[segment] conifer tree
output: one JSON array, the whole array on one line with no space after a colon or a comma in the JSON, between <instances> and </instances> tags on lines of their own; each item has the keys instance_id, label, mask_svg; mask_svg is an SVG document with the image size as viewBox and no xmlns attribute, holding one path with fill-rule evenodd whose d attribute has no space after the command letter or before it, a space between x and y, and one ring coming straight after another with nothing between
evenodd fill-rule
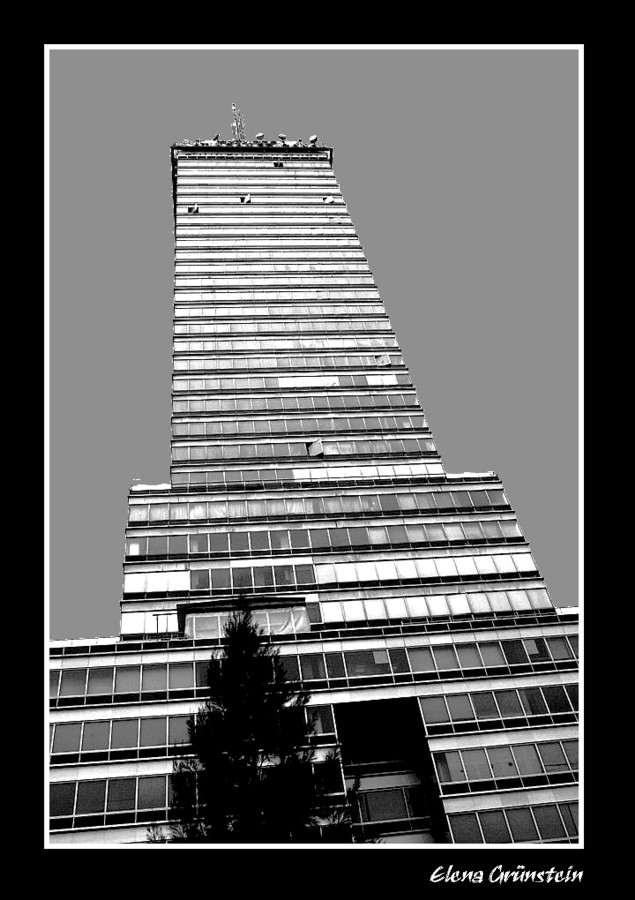
<instances>
[{"instance_id":1,"label":"conifer tree","mask_svg":"<svg viewBox=\"0 0 635 900\"><path fill-rule=\"evenodd\" d=\"M310 746L311 717L304 714L310 695L287 680L284 663L261 629L254 624L249 608L242 602L225 626L223 649L220 658L211 658L208 670L208 695L203 707L188 722L192 756L176 761L172 777L171 842L232 843L276 843L350 840L346 814L341 808L329 818L320 817L321 791L314 774L315 750ZM316 763L323 782L340 775L340 761L335 757ZM165 840L155 827L148 832L150 842ZM319 829L328 819L338 827Z\"/></svg>"}]
</instances>

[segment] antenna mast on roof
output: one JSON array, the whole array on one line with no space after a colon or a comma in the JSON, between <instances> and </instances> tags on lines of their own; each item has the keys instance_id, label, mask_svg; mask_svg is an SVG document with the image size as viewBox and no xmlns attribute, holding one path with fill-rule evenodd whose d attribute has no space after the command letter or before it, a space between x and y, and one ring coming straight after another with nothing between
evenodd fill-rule
<instances>
[{"instance_id":1,"label":"antenna mast on roof","mask_svg":"<svg viewBox=\"0 0 635 900\"><path fill-rule=\"evenodd\" d=\"M233 118L232 129L236 141L243 142L246 140L244 118L235 104L236 103L232 103Z\"/></svg>"}]
</instances>

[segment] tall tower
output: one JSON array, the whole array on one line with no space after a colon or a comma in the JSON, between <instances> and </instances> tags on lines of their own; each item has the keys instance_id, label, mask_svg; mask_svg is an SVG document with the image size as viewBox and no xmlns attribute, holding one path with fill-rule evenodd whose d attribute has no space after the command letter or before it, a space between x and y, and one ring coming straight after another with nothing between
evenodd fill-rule
<instances>
[{"instance_id":1,"label":"tall tower","mask_svg":"<svg viewBox=\"0 0 635 900\"><path fill-rule=\"evenodd\" d=\"M233 141L183 141L172 146L175 246L172 460L169 485L136 485L130 490L120 637L52 644L52 835L58 841L143 841L147 822L166 821L171 758L184 750L186 719L201 700L204 668L240 593L248 595L256 618L279 647L289 675L309 688L324 748L338 747L342 760L342 782L332 784L334 798L358 780L355 839L429 843L573 842L577 840L577 610L554 608L499 479L493 472L447 474L443 465L332 169L333 152L316 141L245 139L243 119L235 109Z\"/></svg>"}]
</instances>

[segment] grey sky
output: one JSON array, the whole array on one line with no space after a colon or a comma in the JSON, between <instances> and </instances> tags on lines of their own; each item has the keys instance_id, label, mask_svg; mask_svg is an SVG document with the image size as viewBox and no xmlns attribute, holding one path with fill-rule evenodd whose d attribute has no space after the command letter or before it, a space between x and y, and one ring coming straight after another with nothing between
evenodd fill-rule
<instances>
[{"instance_id":1,"label":"grey sky","mask_svg":"<svg viewBox=\"0 0 635 900\"><path fill-rule=\"evenodd\" d=\"M577 53L573 50L371 50L367 49L51 50L51 458L51 637L56 638L118 634L127 490L135 476L148 483L169 480L173 244L169 147L174 140L231 136L231 101L240 105L250 138L257 132L306 139L314 133L334 149L334 168L448 472L495 470L502 479L556 606L577 603Z\"/></svg>"}]
</instances>

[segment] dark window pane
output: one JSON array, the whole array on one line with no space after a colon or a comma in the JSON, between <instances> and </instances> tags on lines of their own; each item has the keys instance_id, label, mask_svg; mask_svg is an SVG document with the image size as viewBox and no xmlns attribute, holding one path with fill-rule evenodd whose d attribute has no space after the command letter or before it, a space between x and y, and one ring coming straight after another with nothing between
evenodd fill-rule
<instances>
[{"instance_id":1,"label":"dark window pane","mask_svg":"<svg viewBox=\"0 0 635 900\"><path fill-rule=\"evenodd\" d=\"M76 815L104 812L106 781L101 779L100 781L86 781L78 783L76 807Z\"/></svg>"},{"instance_id":2,"label":"dark window pane","mask_svg":"<svg viewBox=\"0 0 635 900\"><path fill-rule=\"evenodd\" d=\"M414 672L434 670L435 666L433 660L430 650L426 648L408 648L407 652L411 667Z\"/></svg>"},{"instance_id":3,"label":"dark window pane","mask_svg":"<svg viewBox=\"0 0 635 900\"><path fill-rule=\"evenodd\" d=\"M578 766L578 740L572 740L570 741L563 741L563 747L566 755L572 768L576 769Z\"/></svg>"},{"instance_id":4,"label":"dark window pane","mask_svg":"<svg viewBox=\"0 0 635 900\"><path fill-rule=\"evenodd\" d=\"M183 743L189 743L189 733L187 723L190 717L187 715L181 715L179 716L170 716L168 722L168 743L171 745Z\"/></svg>"},{"instance_id":5,"label":"dark window pane","mask_svg":"<svg viewBox=\"0 0 635 900\"><path fill-rule=\"evenodd\" d=\"M574 709L577 710L578 708L578 684L567 684L566 688L569 698Z\"/></svg>"},{"instance_id":6,"label":"dark window pane","mask_svg":"<svg viewBox=\"0 0 635 900\"><path fill-rule=\"evenodd\" d=\"M388 650L393 671L397 673L409 672L408 659L404 649L396 648Z\"/></svg>"},{"instance_id":7,"label":"dark window pane","mask_svg":"<svg viewBox=\"0 0 635 900\"><path fill-rule=\"evenodd\" d=\"M250 533L251 546L253 550L269 550L270 545L269 542L269 533L266 531L258 531Z\"/></svg>"},{"instance_id":8,"label":"dark window pane","mask_svg":"<svg viewBox=\"0 0 635 900\"><path fill-rule=\"evenodd\" d=\"M248 533L244 532L235 532L229 534L230 542L230 552L249 551L249 544Z\"/></svg>"},{"instance_id":9,"label":"dark window pane","mask_svg":"<svg viewBox=\"0 0 635 900\"><path fill-rule=\"evenodd\" d=\"M444 648L435 648L433 650L434 656L439 670L446 670L458 668L458 663L454 649L450 647Z\"/></svg>"},{"instance_id":10,"label":"dark window pane","mask_svg":"<svg viewBox=\"0 0 635 900\"><path fill-rule=\"evenodd\" d=\"M326 548L326 549L330 548L330 543L328 531L324 529L316 529L311 531L311 544L314 549Z\"/></svg>"},{"instance_id":11,"label":"dark window pane","mask_svg":"<svg viewBox=\"0 0 635 900\"><path fill-rule=\"evenodd\" d=\"M53 699L57 697L58 686L59 680L59 670L51 670L50 673L50 698Z\"/></svg>"},{"instance_id":12,"label":"dark window pane","mask_svg":"<svg viewBox=\"0 0 635 900\"><path fill-rule=\"evenodd\" d=\"M142 691L165 691L167 687L167 666L164 664L158 664L156 665L144 665L142 672Z\"/></svg>"},{"instance_id":13,"label":"dark window pane","mask_svg":"<svg viewBox=\"0 0 635 900\"><path fill-rule=\"evenodd\" d=\"M50 816L71 816L73 812L76 784L75 782L50 784Z\"/></svg>"},{"instance_id":14,"label":"dark window pane","mask_svg":"<svg viewBox=\"0 0 635 900\"><path fill-rule=\"evenodd\" d=\"M321 679L326 677L323 658L322 654L308 654L300 657L303 679Z\"/></svg>"},{"instance_id":15,"label":"dark window pane","mask_svg":"<svg viewBox=\"0 0 635 900\"><path fill-rule=\"evenodd\" d=\"M480 749L475 749L471 750L466 750L462 751L463 764L469 780L487 779L491 778L491 773L484 750Z\"/></svg>"},{"instance_id":16,"label":"dark window pane","mask_svg":"<svg viewBox=\"0 0 635 900\"><path fill-rule=\"evenodd\" d=\"M407 818L405 799L401 789L366 792L359 796L361 813L363 821L383 821Z\"/></svg>"},{"instance_id":17,"label":"dark window pane","mask_svg":"<svg viewBox=\"0 0 635 900\"><path fill-rule=\"evenodd\" d=\"M115 693L135 693L139 691L140 687L140 666L125 666L123 667L117 667L115 671Z\"/></svg>"},{"instance_id":18,"label":"dark window pane","mask_svg":"<svg viewBox=\"0 0 635 900\"><path fill-rule=\"evenodd\" d=\"M502 649L509 664L522 664L527 662L527 656L521 640L507 640L502 642Z\"/></svg>"},{"instance_id":19,"label":"dark window pane","mask_svg":"<svg viewBox=\"0 0 635 900\"><path fill-rule=\"evenodd\" d=\"M174 535L169 537L169 553L172 555L187 555L187 535Z\"/></svg>"},{"instance_id":20,"label":"dark window pane","mask_svg":"<svg viewBox=\"0 0 635 900\"><path fill-rule=\"evenodd\" d=\"M280 660L283 664L287 679L290 681L300 681L300 675L297 656L281 656Z\"/></svg>"},{"instance_id":21,"label":"dark window pane","mask_svg":"<svg viewBox=\"0 0 635 900\"><path fill-rule=\"evenodd\" d=\"M576 657L580 656L579 655L578 636L570 635L568 637L569 642Z\"/></svg>"},{"instance_id":22,"label":"dark window pane","mask_svg":"<svg viewBox=\"0 0 635 900\"><path fill-rule=\"evenodd\" d=\"M355 651L344 653L348 674L352 677L356 676L386 674L390 674L390 666L387 651L383 650L371 650L367 651Z\"/></svg>"},{"instance_id":23,"label":"dark window pane","mask_svg":"<svg viewBox=\"0 0 635 900\"><path fill-rule=\"evenodd\" d=\"M299 585L306 584L311 584L315 583L315 573L312 565L300 565L294 567L295 569L296 580Z\"/></svg>"},{"instance_id":24,"label":"dark window pane","mask_svg":"<svg viewBox=\"0 0 635 900\"><path fill-rule=\"evenodd\" d=\"M254 568L254 580L255 586L260 587L269 586L273 585L273 571L271 566L259 566Z\"/></svg>"},{"instance_id":25,"label":"dark window pane","mask_svg":"<svg viewBox=\"0 0 635 900\"><path fill-rule=\"evenodd\" d=\"M168 540L167 536L162 536L158 537L150 537L148 540L148 548L147 553L152 556L161 555L167 555Z\"/></svg>"},{"instance_id":26,"label":"dark window pane","mask_svg":"<svg viewBox=\"0 0 635 900\"><path fill-rule=\"evenodd\" d=\"M329 734L335 731L332 709L330 705L324 705L322 706L310 707L307 711L312 720L314 725L315 733L320 734L328 733Z\"/></svg>"},{"instance_id":27,"label":"dark window pane","mask_svg":"<svg viewBox=\"0 0 635 900\"><path fill-rule=\"evenodd\" d=\"M476 644L457 644L456 649L461 667L466 668L477 668L482 666L481 660Z\"/></svg>"},{"instance_id":28,"label":"dark window pane","mask_svg":"<svg viewBox=\"0 0 635 900\"><path fill-rule=\"evenodd\" d=\"M113 668L88 669L88 689L87 693L90 695L103 694L111 694L113 687Z\"/></svg>"},{"instance_id":29,"label":"dark window pane","mask_svg":"<svg viewBox=\"0 0 635 900\"><path fill-rule=\"evenodd\" d=\"M305 529L300 530L294 530L290 532L291 544L292 548L297 549L309 548L309 532Z\"/></svg>"},{"instance_id":30,"label":"dark window pane","mask_svg":"<svg viewBox=\"0 0 635 900\"><path fill-rule=\"evenodd\" d=\"M191 570L191 590L201 590L208 589L210 585L209 571L205 569L199 569L195 570Z\"/></svg>"},{"instance_id":31,"label":"dark window pane","mask_svg":"<svg viewBox=\"0 0 635 900\"><path fill-rule=\"evenodd\" d=\"M86 669L71 669L62 671L60 692L60 696L80 696L84 695L85 689L86 673Z\"/></svg>"},{"instance_id":32,"label":"dark window pane","mask_svg":"<svg viewBox=\"0 0 635 900\"><path fill-rule=\"evenodd\" d=\"M166 804L166 779L164 775L156 776L143 776L139 778L138 791L138 809L144 809L165 808Z\"/></svg>"},{"instance_id":33,"label":"dark window pane","mask_svg":"<svg viewBox=\"0 0 635 900\"><path fill-rule=\"evenodd\" d=\"M430 724L449 721L449 717L445 702L442 697L421 698L421 706L425 722Z\"/></svg>"},{"instance_id":34,"label":"dark window pane","mask_svg":"<svg viewBox=\"0 0 635 900\"><path fill-rule=\"evenodd\" d=\"M478 645L480 651L482 656L484 665L488 667L492 666L505 665L505 659L498 643L491 643L485 642Z\"/></svg>"},{"instance_id":35,"label":"dark window pane","mask_svg":"<svg viewBox=\"0 0 635 900\"><path fill-rule=\"evenodd\" d=\"M578 834L577 815L577 804L559 804L559 810L564 821L565 827L569 836L575 836ZM574 813L572 808L576 808Z\"/></svg>"},{"instance_id":36,"label":"dark window pane","mask_svg":"<svg viewBox=\"0 0 635 900\"><path fill-rule=\"evenodd\" d=\"M534 745L527 744L525 745L515 745L513 748L513 754L515 758L518 769L521 775L526 775L541 774L543 770Z\"/></svg>"},{"instance_id":37,"label":"dark window pane","mask_svg":"<svg viewBox=\"0 0 635 900\"><path fill-rule=\"evenodd\" d=\"M511 841L511 837L505 819L504 814L500 811L485 811L480 813L479 817L486 843L506 843Z\"/></svg>"},{"instance_id":38,"label":"dark window pane","mask_svg":"<svg viewBox=\"0 0 635 900\"><path fill-rule=\"evenodd\" d=\"M232 579L234 583L234 587L238 590L245 588L250 589L253 585L253 580L250 568L244 567L246 568L232 569Z\"/></svg>"},{"instance_id":39,"label":"dark window pane","mask_svg":"<svg viewBox=\"0 0 635 900\"><path fill-rule=\"evenodd\" d=\"M211 569L211 583L213 591L225 591L229 589L230 585L230 571L227 567L223 569Z\"/></svg>"},{"instance_id":40,"label":"dark window pane","mask_svg":"<svg viewBox=\"0 0 635 900\"><path fill-rule=\"evenodd\" d=\"M565 712L569 712L571 708L565 691L562 686L551 686L541 688L550 712L554 713Z\"/></svg>"},{"instance_id":41,"label":"dark window pane","mask_svg":"<svg viewBox=\"0 0 635 900\"><path fill-rule=\"evenodd\" d=\"M274 575L276 584L281 586L292 585L294 584L293 570L292 566L274 566Z\"/></svg>"},{"instance_id":42,"label":"dark window pane","mask_svg":"<svg viewBox=\"0 0 635 900\"><path fill-rule=\"evenodd\" d=\"M190 536L190 546L192 552L207 553L209 548L209 553L214 554L223 553L228 551L228 535L225 533L210 533L209 535L205 534L201 534ZM196 550L192 549L196 546Z\"/></svg>"},{"instance_id":43,"label":"dark window pane","mask_svg":"<svg viewBox=\"0 0 635 900\"><path fill-rule=\"evenodd\" d=\"M528 808L506 809L507 818L513 838L515 842L528 842L537 840L539 836L534 823L530 810Z\"/></svg>"},{"instance_id":44,"label":"dark window pane","mask_svg":"<svg viewBox=\"0 0 635 900\"><path fill-rule=\"evenodd\" d=\"M549 648L554 659L567 659L572 658L572 653L565 638L548 638L547 641Z\"/></svg>"},{"instance_id":45,"label":"dark window pane","mask_svg":"<svg viewBox=\"0 0 635 900\"><path fill-rule=\"evenodd\" d=\"M209 665L209 661L199 661L195 663L196 682L196 686L201 687L207 687L207 674Z\"/></svg>"},{"instance_id":46,"label":"dark window pane","mask_svg":"<svg viewBox=\"0 0 635 900\"><path fill-rule=\"evenodd\" d=\"M125 778L123 779L115 779L109 780L108 787L108 797L107 808L108 812L115 811L135 809L135 800L136 778Z\"/></svg>"},{"instance_id":47,"label":"dark window pane","mask_svg":"<svg viewBox=\"0 0 635 900\"><path fill-rule=\"evenodd\" d=\"M64 723L56 725L53 746L53 753L66 753L75 752L79 751L80 741L81 723Z\"/></svg>"},{"instance_id":48,"label":"dark window pane","mask_svg":"<svg viewBox=\"0 0 635 900\"><path fill-rule=\"evenodd\" d=\"M459 694L455 695L448 695L446 699L450 715L453 721L470 720L474 719L474 713L469 698L467 694Z\"/></svg>"},{"instance_id":49,"label":"dark window pane","mask_svg":"<svg viewBox=\"0 0 635 900\"><path fill-rule=\"evenodd\" d=\"M495 691L495 697L502 715L504 717L519 716L523 716L524 712L515 689L506 691Z\"/></svg>"},{"instance_id":50,"label":"dark window pane","mask_svg":"<svg viewBox=\"0 0 635 900\"><path fill-rule=\"evenodd\" d=\"M471 813L451 815L449 818L454 842L460 844L468 844L483 843L483 839L479 828L476 814Z\"/></svg>"},{"instance_id":51,"label":"dark window pane","mask_svg":"<svg viewBox=\"0 0 635 900\"><path fill-rule=\"evenodd\" d=\"M565 836L566 833L555 805L547 805L533 807L533 811L540 834L543 840L560 838Z\"/></svg>"},{"instance_id":52,"label":"dark window pane","mask_svg":"<svg viewBox=\"0 0 635 900\"><path fill-rule=\"evenodd\" d=\"M439 779L441 783L467 780L465 774L459 753L455 751L445 751L447 752L435 754L435 759L439 775Z\"/></svg>"},{"instance_id":53,"label":"dark window pane","mask_svg":"<svg viewBox=\"0 0 635 900\"><path fill-rule=\"evenodd\" d=\"M169 666L169 685L170 689L176 689L191 688L193 685L193 668L192 663L171 663Z\"/></svg>"},{"instance_id":54,"label":"dark window pane","mask_svg":"<svg viewBox=\"0 0 635 900\"><path fill-rule=\"evenodd\" d=\"M108 748L109 743L110 721L102 721L100 722L85 722L83 731L82 746L82 751L103 750Z\"/></svg>"},{"instance_id":55,"label":"dark window pane","mask_svg":"<svg viewBox=\"0 0 635 900\"><path fill-rule=\"evenodd\" d=\"M492 692L475 693L471 697L477 719L498 718L498 711Z\"/></svg>"},{"instance_id":56,"label":"dark window pane","mask_svg":"<svg viewBox=\"0 0 635 900\"><path fill-rule=\"evenodd\" d=\"M541 693L538 688L519 689L519 695L525 709L527 715L542 715L547 712L547 708Z\"/></svg>"},{"instance_id":57,"label":"dark window pane","mask_svg":"<svg viewBox=\"0 0 635 900\"><path fill-rule=\"evenodd\" d=\"M162 746L166 744L166 717L153 717L151 718L142 718L140 721L140 746Z\"/></svg>"},{"instance_id":58,"label":"dark window pane","mask_svg":"<svg viewBox=\"0 0 635 900\"><path fill-rule=\"evenodd\" d=\"M112 725L111 746L112 749L137 747L138 719L134 719L118 720L113 721Z\"/></svg>"},{"instance_id":59,"label":"dark window pane","mask_svg":"<svg viewBox=\"0 0 635 900\"><path fill-rule=\"evenodd\" d=\"M549 772L561 771L568 768L566 760L560 744L555 742L540 743L537 748L546 771Z\"/></svg>"},{"instance_id":60,"label":"dark window pane","mask_svg":"<svg viewBox=\"0 0 635 900\"><path fill-rule=\"evenodd\" d=\"M345 677L345 671L342 653L327 653L325 656L327 673L330 678L334 678Z\"/></svg>"},{"instance_id":61,"label":"dark window pane","mask_svg":"<svg viewBox=\"0 0 635 900\"><path fill-rule=\"evenodd\" d=\"M497 747L488 749L488 756L494 774L496 778L514 776L518 774L517 769L511 751L508 747Z\"/></svg>"},{"instance_id":62,"label":"dark window pane","mask_svg":"<svg viewBox=\"0 0 635 900\"><path fill-rule=\"evenodd\" d=\"M529 657L533 661L550 661L551 658L549 654L545 640L542 638L538 638L534 639L524 639L524 645Z\"/></svg>"}]
</instances>

